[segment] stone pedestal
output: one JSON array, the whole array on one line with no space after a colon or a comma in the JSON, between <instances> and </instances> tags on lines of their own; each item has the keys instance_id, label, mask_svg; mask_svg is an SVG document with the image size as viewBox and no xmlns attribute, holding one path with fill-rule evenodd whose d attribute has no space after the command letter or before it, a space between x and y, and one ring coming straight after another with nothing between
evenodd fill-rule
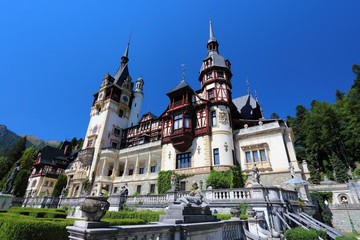
<instances>
[{"instance_id":1,"label":"stone pedestal","mask_svg":"<svg viewBox=\"0 0 360 240\"><path fill-rule=\"evenodd\" d=\"M204 207L198 207L184 206L176 204L171 204L165 215L161 215L160 218L160 223L175 224L189 223L210 222L216 222L219 220L214 216L213 216L211 211L209 207L208 206Z\"/></svg>"},{"instance_id":2,"label":"stone pedestal","mask_svg":"<svg viewBox=\"0 0 360 240\"><path fill-rule=\"evenodd\" d=\"M104 240L111 240L116 239L117 231L119 231L115 228L110 228L108 222L85 221L84 221L75 221L73 226L70 226L66 227L66 228L69 233L69 239L84 240L92 240L90 239L97 240L99 239Z\"/></svg>"},{"instance_id":3,"label":"stone pedestal","mask_svg":"<svg viewBox=\"0 0 360 240\"><path fill-rule=\"evenodd\" d=\"M12 203L12 201L15 196L11 194L6 194L0 193L0 210L5 211L6 211L11 207Z\"/></svg>"}]
</instances>

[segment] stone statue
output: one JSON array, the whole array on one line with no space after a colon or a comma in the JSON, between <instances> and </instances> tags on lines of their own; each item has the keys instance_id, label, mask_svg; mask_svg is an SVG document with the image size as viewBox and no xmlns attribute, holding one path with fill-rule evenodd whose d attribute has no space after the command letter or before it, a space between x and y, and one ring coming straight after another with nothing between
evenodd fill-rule
<instances>
[{"instance_id":1,"label":"stone statue","mask_svg":"<svg viewBox=\"0 0 360 240\"><path fill-rule=\"evenodd\" d=\"M18 161L16 166L13 170L11 174L7 180L5 184L5 186L3 192L3 193L8 194L10 194L12 190L15 179L17 175L20 170L20 162Z\"/></svg>"},{"instance_id":2,"label":"stone statue","mask_svg":"<svg viewBox=\"0 0 360 240\"><path fill-rule=\"evenodd\" d=\"M173 191L176 191L177 179L177 177L173 171L171 178L171 189L169 190Z\"/></svg>"},{"instance_id":3,"label":"stone statue","mask_svg":"<svg viewBox=\"0 0 360 240\"><path fill-rule=\"evenodd\" d=\"M208 206L208 203L202 193L201 189L199 189L198 184L195 182L193 182L192 187L193 188L189 195L181 197L179 200L180 201L179 204L190 207L204 207Z\"/></svg>"},{"instance_id":4,"label":"stone statue","mask_svg":"<svg viewBox=\"0 0 360 240\"><path fill-rule=\"evenodd\" d=\"M293 165L290 161L289 164L289 168L291 175L292 178L295 178L296 176L295 170Z\"/></svg>"},{"instance_id":5,"label":"stone statue","mask_svg":"<svg viewBox=\"0 0 360 240\"><path fill-rule=\"evenodd\" d=\"M124 204L125 204L127 199L128 193L128 188L126 183L125 185L121 187L120 194L120 200L119 205L121 210L122 209Z\"/></svg>"},{"instance_id":6,"label":"stone statue","mask_svg":"<svg viewBox=\"0 0 360 240\"><path fill-rule=\"evenodd\" d=\"M255 163L252 168L251 173L253 181L253 182L260 183L260 174L258 169Z\"/></svg>"}]
</instances>

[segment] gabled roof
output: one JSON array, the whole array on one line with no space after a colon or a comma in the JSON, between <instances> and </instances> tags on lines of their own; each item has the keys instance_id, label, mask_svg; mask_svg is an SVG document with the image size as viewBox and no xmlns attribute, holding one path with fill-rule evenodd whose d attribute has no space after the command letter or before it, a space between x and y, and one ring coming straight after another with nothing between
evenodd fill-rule
<instances>
[{"instance_id":1,"label":"gabled roof","mask_svg":"<svg viewBox=\"0 0 360 240\"><path fill-rule=\"evenodd\" d=\"M235 105L240 113L242 119L250 119L254 120L263 118L261 108L259 103L249 94L232 100Z\"/></svg>"},{"instance_id":2,"label":"gabled roof","mask_svg":"<svg viewBox=\"0 0 360 240\"><path fill-rule=\"evenodd\" d=\"M167 94L168 95L179 90L184 88L188 88L192 90L192 89L185 80L181 80L179 84L177 84L174 88L170 90Z\"/></svg>"},{"instance_id":3,"label":"gabled roof","mask_svg":"<svg viewBox=\"0 0 360 240\"><path fill-rule=\"evenodd\" d=\"M56 165L54 161L55 158L64 158L66 161L67 159L64 155L64 150L49 146L45 146L40 152L41 153L40 164L49 165Z\"/></svg>"}]
</instances>

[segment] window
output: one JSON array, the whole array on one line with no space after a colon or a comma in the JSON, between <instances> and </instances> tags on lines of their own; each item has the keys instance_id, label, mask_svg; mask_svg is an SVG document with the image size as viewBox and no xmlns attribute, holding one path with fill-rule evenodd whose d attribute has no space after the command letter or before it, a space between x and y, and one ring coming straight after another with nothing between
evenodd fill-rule
<instances>
[{"instance_id":1,"label":"window","mask_svg":"<svg viewBox=\"0 0 360 240\"><path fill-rule=\"evenodd\" d=\"M211 90L208 90L208 100L211 100L215 98L214 94L214 90L213 89L209 89Z\"/></svg>"},{"instance_id":2,"label":"window","mask_svg":"<svg viewBox=\"0 0 360 240\"><path fill-rule=\"evenodd\" d=\"M93 145L93 139L90 139L89 141L88 139L87 148L91 148Z\"/></svg>"},{"instance_id":3,"label":"window","mask_svg":"<svg viewBox=\"0 0 360 240\"><path fill-rule=\"evenodd\" d=\"M251 155L250 151L248 151L244 154L246 154L246 161L247 163L251 163L252 161Z\"/></svg>"},{"instance_id":4,"label":"window","mask_svg":"<svg viewBox=\"0 0 360 240\"><path fill-rule=\"evenodd\" d=\"M115 135L119 136L121 132L120 128L116 127L113 129L114 136Z\"/></svg>"},{"instance_id":5,"label":"window","mask_svg":"<svg viewBox=\"0 0 360 240\"><path fill-rule=\"evenodd\" d=\"M129 169L129 174L127 175L133 175L133 169Z\"/></svg>"},{"instance_id":6,"label":"window","mask_svg":"<svg viewBox=\"0 0 360 240\"><path fill-rule=\"evenodd\" d=\"M140 194L141 192L141 185L137 185L137 191L136 192Z\"/></svg>"},{"instance_id":7,"label":"window","mask_svg":"<svg viewBox=\"0 0 360 240\"><path fill-rule=\"evenodd\" d=\"M123 176L124 172L124 170L119 170L118 175L119 176Z\"/></svg>"},{"instance_id":8,"label":"window","mask_svg":"<svg viewBox=\"0 0 360 240\"><path fill-rule=\"evenodd\" d=\"M217 122L216 119L217 121L216 116L216 111L212 111L211 114L212 126L216 126L217 124Z\"/></svg>"},{"instance_id":9,"label":"window","mask_svg":"<svg viewBox=\"0 0 360 240\"><path fill-rule=\"evenodd\" d=\"M116 141L112 141L111 144L112 149L113 148L117 148L118 147L118 143Z\"/></svg>"},{"instance_id":10,"label":"window","mask_svg":"<svg viewBox=\"0 0 360 240\"><path fill-rule=\"evenodd\" d=\"M267 160L267 153L266 149L262 148L258 149L254 149L245 151L246 162L247 164L260 162L266 162Z\"/></svg>"},{"instance_id":11,"label":"window","mask_svg":"<svg viewBox=\"0 0 360 240\"><path fill-rule=\"evenodd\" d=\"M185 153L183 154L177 154L176 159L176 169L184 168L188 168L191 167L191 154L189 153Z\"/></svg>"},{"instance_id":12,"label":"window","mask_svg":"<svg viewBox=\"0 0 360 240\"><path fill-rule=\"evenodd\" d=\"M206 79L208 80L212 79L212 73L208 73L207 75L206 73Z\"/></svg>"},{"instance_id":13,"label":"window","mask_svg":"<svg viewBox=\"0 0 360 240\"><path fill-rule=\"evenodd\" d=\"M186 189L186 183L187 182L184 181L180 182L179 190L181 191L185 191Z\"/></svg>"},{"instance_id":14,"label":"window","mask_svg":"<svg viewBox=\"0 0 360 240\"><path fill-rule=\"evenodd\" d=\"M37 182L35 179L32 183L31 187L35 187L35 186Z\"/></svg>"},{"instance_id":15,"label":"window","mask_svg":"<svg viewBox=\"0 0 360 240\"><path fill-rule=\"evenodd\" d=\"M155 193L155 184L151 184L150 187L150 193Z\"/></svg>"},{"instance_id":16,"label":"window","mask_svg":"<svg viewBox=\"0 0 360 240\"><path fill-rule=\"evenodd\" d=\"M123 117L123 110L121 109L120 108L118 116L121 118Z\"/></svg>"},{"instance_id":17,"label":"window","mask_svg":"<svg viewBox=\"0 0 360 240\"><path fill-rule=\"evenodd\" d=\"M179 115L175 115L174 120L174 130L181 129L183 124L182 121L182 114L177 114Z\"/></svg>"},{"instance_id":18,"label":"window","mask_svg":"<svg viewBox=\"0 0 360 240\"><path fill-rule=\"evenodd\" d=\"M113 193L115 193L113 194L117 193L118 187L114 187Z\"/></svg>"},{"instance_id":19,"label":"window","mask_svg":"<svg viewBox=\"0 0 360 240\"><path fill-rule=\"evenodd\" d=\"M48 185L48 181L45 181L43 185L45 187L49 186Z\"/></svg>"},{"instance_id":20,"label":"window","mask_svg":"<svg viewBox=\"0 0 360 240\"><path fill-rule=\"evenodd\" d=\"M259 162L258 151L256 150L257 151L252 151L253 157L253 161L255 162Z\"/></svg>"},{"instance_id":21,"label":"window","mask_svg":"<svg viewBox=\"0 0 360 240\"><path fill-rule=\"evenodd\" d=\"M261 161L267 161L266 154L266 153L264 149L260 149L260 157Z\"/></svg>"},{"instance_id":22,"label":"window","mask_svg":"<svg viewBox=\"0 0 360 240\"><path fill-rule=\"evenodd\" d=\"M217 77L220 78L224 78L224 72L220 71L217 72Z\"/></svg>"},{"instance_id":23,"label":"window","mask_svg":"<svg viewBox=\"0 0 360 240\"><path fill-rule=\"evenodd\" d=\"M190 116L186 114L184 116L184 128L190 128Z\"/></svg>"},{"instance_id":24,"label":"window","mask_svg":"<svg viewBox=\"0 0 360 240\"><path fill-rule=\"evenodd\" d=\"M144 174L145 173L145 169L146 168L142 167L140 168L139 169L139 174Z\"/></svg>"},{"instance_id":25,"label":"window","mask_svg":"<svg viewBox=\"0 0 360 240\"><path fill-rule=\"evenodd\" d=\"M151 173L155 173L156 171L156 166L151 166Z\"/></svg>"},{"instance_id":26,"label":"window","mask_svg":"<svg viewBox=\"0 0 360 240\"><path fill-rule=\"evenodd\" d=\"M218 148L214 148L213 151L214 165L219 165L220 163L219 154L219 150Z\"/></svg>"}]
</instances>

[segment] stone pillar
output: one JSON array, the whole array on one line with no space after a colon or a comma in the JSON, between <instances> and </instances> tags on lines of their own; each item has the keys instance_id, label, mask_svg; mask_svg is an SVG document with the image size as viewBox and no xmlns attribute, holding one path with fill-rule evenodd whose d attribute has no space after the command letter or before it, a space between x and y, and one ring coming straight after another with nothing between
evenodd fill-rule
<instances>
[{"instance_id":1,"label":"stone pillar","mask_svg":"<svg viewBox=\"0 0 360 240\"><path fill-rule=\"evenodd\" d=\"M138 173L138 169L139 155L137 155L136 159L135 168L134 166L133 178L135 178Z\"/></svg>"},{"instance_id":2,"label":"stone pillar","mask_svg":"<svg viewBox=\"0 0 360 240\"><path fill-rule=\"evenodd\" d=\"M148 162L147 167L147 175L149 175L151 170L151 152L149 152Z\"/></svg>"},{"instance_id":3,"label":"stone pillar","mask_svg":"<svg viewBox=\"0 0 360 240\"><path fill-rule=\"evenodd\" d=\"M128 157L126 157L124 168L124 172L122 178L124 178L126 174L127 176L128 172Z\"/></svg>"}]
</instances>

